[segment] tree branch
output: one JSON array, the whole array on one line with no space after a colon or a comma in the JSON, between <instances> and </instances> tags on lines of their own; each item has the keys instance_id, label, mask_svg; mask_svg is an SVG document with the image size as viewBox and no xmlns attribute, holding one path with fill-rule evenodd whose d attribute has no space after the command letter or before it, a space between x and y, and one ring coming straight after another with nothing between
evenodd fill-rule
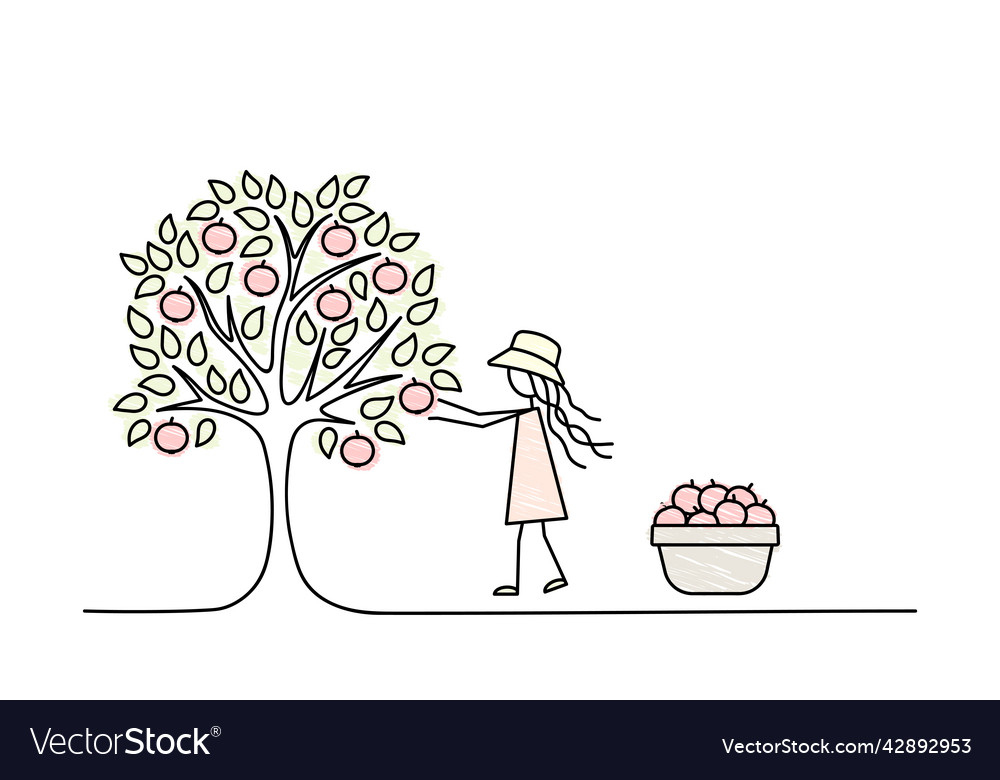
<instances>
[{"instance_id":1,"label":"tree branch","mask_svg":"<svg viewBox=\"0 0 1000 780\"><path fill-rule=\"evenodd\" d=\"M270 365L266 366L262 364L252 352L248 348L243 338L240 327L237 325L231 296L227 295L226 307L227 311L227 325L233 339L240 347L245 356L253 363L256 368L263 373L267 373L270 369Z\"/></svg>"},{"instance_id":2,"label":"tree branch","mask_svg":"<svg viewBox=\"0 0 1000 780\"><path fill-rule=\"evenodd\" d=\"M280 337L281 343L281 349L279 362L281 374L278 378L279 394L284 404L291 405L298 401L302 395L301 389L290 401L286 396L284 388L284 376L286 351L296 313L312 292L319 287L326 281L355 266L379 256L378 252L347 261L325 272L307 284L303 288L291 302L291 307L284 318L284 326ZM313 393L313 382L318 366L321 350L314 356L312 364L307 377L308 387L307 400L314 398L323 392ZM393 323L392 327L387 331L386 336L397 324ZM307 387L305 382L302 387ZM323 346L321 341L319 347Z\"/></svg>"},{"instance_id":3,"label":"tree branch","mask_svg":"<svg viewBox=\"0 0 1000 780\"><path fill-rule=\"evenodd\" d=\"M238 357L231 347L232 335L231 333L223 331L212 309L211 304L198 284L192 277L185 275L183 279L192 287L205 315L206 321L211 332L230 349L234 356Z\"/></svg>"},{"instance_id":4,"label":"tree branch","mask_svg":"<svg viewBox=\"0 0 1000 780\"><path fill-rule=\"evenodd\" d=\"M360 375L372 361L398 326L403 318L397 317L371 346L339 375L319 390L311 393L307 396L307 400L314 400L333 390L350 374L350 376L342 386L345 391L324 404L320 408L321 412L327 413L328 407L345 398L380 384L401 378L402 374L397 373L359 380Z\"/></svg>"},{"instance_id":5,"label":"tree branch","mask_svg":"<svg viewBox=\"0 0 1000 780\"><path fill-rule=\"evenodd\" d=\"M305 392L309 401L313 385L324 346L327 331L325 327L318 335L314 354L301 386L291 400L285 397L283 377L279 377L279 390L282 401L289 406L298 402ZM287 333L282 345L282 366L285 361L285 347L288 337Z\"/></svg>"},{"instance_id":6,"label":"tree branch","mask_svg":"<svg viewBox=\"0 0 1000 780\"><path fill-rule=\"evenodd\" d=\"M190 276L184 276L185 280L192 286L205 314L207 324L210 330L238 362L252 381L263 398L266 408L269 403L266 392L257 374L247 361L242 357L234 346L234 342L238 342L242 350L253 363L255 367L259 367L255 360L251 357L236 328L231 306L231 299L227 294L227 323L228 333L223 332L211 309L207 298L197 283Z\"/></svg>"},{"instance_id":7,"label":"tree branch","mask_svg":"<svg viewBox=\"0 0 1000 780\"><path fill-rule=\"evenodd\" d=\"M308 296L324 282L361 263L379 257L377 253L341 263L317 277L300 290L296 289L301 266L309 244L319 227L332 216L327 214L315 223L297 247L293 247L290 234L281 217L275 214L274 219L281 233L286 255L287 276L288 280L273 318L268 363L266 367L260 367L264 373L269 373L276 367L275 359L278 354L278 340L281 340L278 369L283 375L285 348L289 327L299 306ZM287 404L283 390L283 377L279 375L278 383L282 399Z\"/></svg>"},{"instance_id":8,"label":"tree branch","mask_svg":"<svg viewBox=\"0 0 1000 780\"><path fill-rule=\"evenodd\" d=\"M305 285L300 291L296 292L292 302L297 306L314 291L331 279L348 270L370 260L380 257L381 253L372 253L346 261L331 269L322 273Z\"/></svg>"},{"instance_id":9,"label":"tree branch","mask_svg":"<svg viewBox=\"0 0 1000 780\"><path fill-rule=\"evenodd\" d=\"M298 247L293 247L290 234L279 214L273 214L273 218L281 234L286 258L286 282L272 321L268 359L266 366L259 363L251 357L263 373L269 373L275 368L276 343L278 334L282 331L282 313L286 310L286 302L293 302L296 296L295 287L302 261L307 247L318 229L331 215L327 214L316 222L303 238ZM289 319L294 310L294 303L292 303L292 312L287 315Z\"/></svg>"},{"instance_id":10,"label":"tree branch","mask_svg":"<svg viewBox=\"0 0 1000 780\"><path fill-rule=\"evenodd\" d=\"M186 401L177 402L158 408L157 412L184 411L192 411L197 410L215 412L226 410L230 413L240 417L253 417L265 415L269 409L269 401L263 392L264 408L258 411L253 411L234 405L222 400L209 391L201 387L190 375L174 363L172 368L191 391L195 397ZM206 402L213 406L208 407L198 406Z\"/></svg>"},{"instance_id":11,"label":"tree branch","mask_svg":"<svg viewBox=\"0 0 1000 780\"><path fill-rule=\"evenodd\" d=\"M313 391L315 384L315 380L318 373L321 357L325 348L325 338L327 333L327 329L323 328L319 336L315 353L309 369L302 386L306 389L306 399L311 400L313 396Z\"/></svg>"},{"instance_id":12,"label":"tree branch","mask_svg":"<svg viewBox=\"0 0 1000 780\"><path fill-rule=\"evenodd\" d=\"M289 293L288 297L294 299L296 295L296 286L303 259L305 255L305 251L319 227L330 218L332 214L326 214L311 227L303 238L298 247L293 249L290 233L279 215L275 214L274 218L282 237L286 250L290 283L288 289ZM291 266L293 258L295 262L294 272Z\"/></svg>"}]
</instances>

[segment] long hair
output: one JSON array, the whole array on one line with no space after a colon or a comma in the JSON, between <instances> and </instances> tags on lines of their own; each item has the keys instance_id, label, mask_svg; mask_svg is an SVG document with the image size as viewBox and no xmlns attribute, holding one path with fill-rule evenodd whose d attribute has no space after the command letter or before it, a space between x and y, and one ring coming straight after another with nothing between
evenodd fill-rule
<instances>
[{"instance_id":1,"label":"long hair","mask_svg":"<svg viewBox=\"0 0 1000 780\"><path fill-rule=\"evenodd\" d=\"M544 406L546 423L549 430L562 446L568 459L579 468L587 467L574 458L567 443L566 438L600 458L611 459L611 455L598 448L614 446L612 442L595 442L587 430L582 425L570 422L567 407L588 420L600 423L600 418L593 416L574 404L567 388L545 377L528 372L534 396Z\"/></svg>"}]
</instances>

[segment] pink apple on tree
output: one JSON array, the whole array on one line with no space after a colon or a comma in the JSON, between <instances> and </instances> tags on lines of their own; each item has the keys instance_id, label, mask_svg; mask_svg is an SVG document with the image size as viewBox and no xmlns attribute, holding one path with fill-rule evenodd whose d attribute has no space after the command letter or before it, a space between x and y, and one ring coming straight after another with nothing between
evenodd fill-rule
<instances>
[{"instance_id":1,"label":"pink apple on tree","mask_svg":"<svg viewBox=\"0 0 1000 780\"><path fill-rule=\"evenodd\" d=\"M376 450L372 440L356 431L354 435L346 438L341 447L341 456L345 463L356 468L361 468L371 463L374 459Z\"/></svg>"},{"instance_id":2,"label":"pink apple on tree","mask_svg":"<svg viewBox=\"0 0 1000 780\"><path fill-rule=\"evenodd\" d=\"M384 263L377 266L372 276L373 284L381 293L394 294L405 288L408 276L406 270L402 265L387 258Z\"/></svg>"},{"instance_id":3,"label":"pink apple on tree","mask_svg":"<svg viewBox=\"0 0 1000 780\"><path fill-rule=\"evenodd\" d=\"M245 273L243 279L244 286L249 293L258 297L265 297L270 295L278 288L279 280L277 272L271 267L266 265L266 260L262 260L260 264L249 268Z\"/></svg>"},{"instance_id":4,"label":"pink apple on tree","mask_svg":"<svg viewBox=\"0 0 1000 780\"><path fill-rule=\"evenodd\" d=\"M337 225L326 230L322 234L320 243L324 251L329 255L336 257L343 257L351 253L356 245L356 238L354 232L346 226Z\"/></svg>"},{"instance_id":5,"label":"pink apple on tree","mask_svg":"<svg viewBox=\"0 0 1000 780\"><path fill-rule=\"evenodd\" d=\"M332 321L337 321L343 319L350 313L352 305L350 296L345 292L330 285L329 289L319 295L316 302L318 314L325 319Z\"/></svg>"},{"instance_id":6,"label":"pink apple on tree","mask_svg":"<svg viewBox=\"0 0 1000 780\"><path fill-rule=\"evenodd\" d=\"M175 422L172 416L168 422L160 424L156 429L153 435L153 442L157 449L166 454L178 454L186 448L189 442L189 434L184 426Z\"/></svg>"},{"instance_id":7,"label":"pink apple on tree","mask_svg":"<svg viewBox=\"0 0 1000 780\"><path fill-rule=\"evenodd\" d=\"M193 297L180 287L168 292L162 296L159 302L159 309L162 316L170 322L181 323L188 321L193 315L195 307Z\"/></svg>"},{"instance_id":8,"label":"pink apple on tree","mask_svg":"<svg viewBox=\"0 0 1000 780\"><path fill-rule=\"evenodd\" d=\"M399 397L400 403L404 410L412 414L418 415L426 413L434 404L434 393L430 386L413 378L410 384L405 385L401 390Z\"/></svg>"},{"instance_id":9,"label":"pink apple on tree","mask_svg":"<svg viewBox=\"0 0 1000 780\"><path fill-rule=\"evenodd\" d=\"M221 219L217 222L207 225L202 234L202 243L207 250L216 255L224 255L232 251L237 242L237 232L229 225L225 223Z\"/></svg>"}]
</instances>

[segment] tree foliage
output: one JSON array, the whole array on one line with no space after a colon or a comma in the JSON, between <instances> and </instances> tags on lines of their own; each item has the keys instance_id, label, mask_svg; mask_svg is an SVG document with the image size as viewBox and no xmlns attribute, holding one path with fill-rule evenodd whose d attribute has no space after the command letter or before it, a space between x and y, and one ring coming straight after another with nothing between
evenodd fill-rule
<instances>
[{"instance_id":1,"label":"tree foliage","mask_svg":"<svg viewBox=\"0 0 1000 780\"><path fill-rule=\"evenodd\" d=\"M275 176L257 176L247 170L233 182L211 179L205 193L186 208L157 220L145 246L120 255L121 263L137 284L124 313L128 353L137 371L134 384L109 402L114 413L122 418L126 445L173 456L218 442L219 423L228 418L251 426L279 405L301 409L301 422L316 422L315 450L326 458L364 469L376 463L382 444L404 445L404 418L426 413L439 392L461 392L460 381L449 367L455 347L441 338L435 321L443 309L435 289L436 264L418 248L419 233L403 227L362 199L370 184L367 176L332 177L311 193L290 190Z\"/></svg>"}]
</instances>

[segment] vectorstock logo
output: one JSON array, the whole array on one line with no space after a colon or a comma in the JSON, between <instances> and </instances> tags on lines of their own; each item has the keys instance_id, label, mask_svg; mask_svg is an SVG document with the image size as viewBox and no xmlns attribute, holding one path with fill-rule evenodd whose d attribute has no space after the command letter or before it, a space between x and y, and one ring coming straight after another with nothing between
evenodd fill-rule
<instances>
[{"instance_id":1,"label":"vectorstock logo","mask_svg":"<svg viewBox=\"0 0 1000 780\"><path fill-rule=\"evenodd\" d=\"M207 737L220 737L221 729L215 726L205 733L196 728L192 732L176 735L165 733L157 734L150 729L131 728L122 733L92 733L88 727L83 733L70 734L54 733L50 727L41 739L33 727L29 729L38 755L48 753L56 755L120 755L168 755L176 752L185 755L209 755L210 751L205 744Z\"/></svg>"}]
</instances>

